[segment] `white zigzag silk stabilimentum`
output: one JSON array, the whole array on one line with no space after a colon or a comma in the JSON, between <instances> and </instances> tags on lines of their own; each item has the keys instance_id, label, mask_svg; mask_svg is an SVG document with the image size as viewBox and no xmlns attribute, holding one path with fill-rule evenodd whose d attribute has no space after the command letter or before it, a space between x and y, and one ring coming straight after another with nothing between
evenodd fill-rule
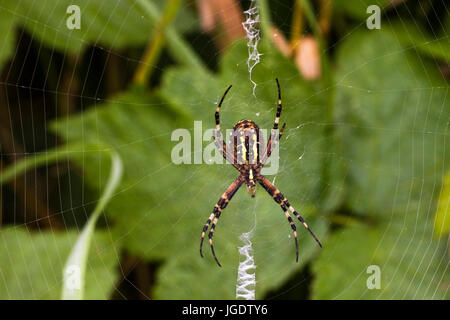
<instances>
[{"instance_id":1,"label":"white zigzag silk stabilimentum","mask_svg":"<svg viewBox=\"0 0 450 320\"><path fill-rule=\"evenodd\" d=\"M256 278L254 270L257 268L254 262L253 252L251 240L254 231L254 227L251 231L242 234L239 239L245 244L241 247L239 247L239 252L243 260L239 264L237 281L236 288L236 299L255 300L255 292Z\"/></svg>"},{"instance_id":2,"label":"white zigzag silk stabilimentum","mask_svg":"<svg viewBox=\"0 0 450 320\"><path fill-rule=\"evenodd\" d=\"M252 0L249 9L244 12L246 19L242 24L247 36L248 41L247 43L249 56L247 62L249 74L249 78L253 85L253 94L255 97L255 90L257 85L252 79L252 71L255 66L260 62L260 57L261 55L258 51L257 46L260 39L260 34L259 25L260 21L258 8L256 4L256 0Z\"/></svg>"}]
</instances>

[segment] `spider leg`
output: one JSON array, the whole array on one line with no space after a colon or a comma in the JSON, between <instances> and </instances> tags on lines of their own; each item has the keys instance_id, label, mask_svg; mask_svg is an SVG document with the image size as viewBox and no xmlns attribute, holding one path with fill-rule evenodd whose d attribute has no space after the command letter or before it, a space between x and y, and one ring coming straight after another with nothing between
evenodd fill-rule
<instances>
[{"instance_id":1,"label":"spider leg","mask_svg":"<svg viewBox=\"0 0 450 320\"><path fill-rule=\"evenodd\" d=\"M212 213L206 222L202 230L200 246L200 254L203 258L202 249L203 243L206 232L212 220L213 221L209 235L208 235L212 253L215 260L219 266L221 266L215 254L212 239L216 225L223 209L225 209L227 205L241 185L244 183L245 179L243 176L239 176L228 188L225 192L220 198L216 205L215 205Z\"/></svg>"},{"instance_id":2,"label":"spider leg","mask_svg":"<svg viewBox=\"0 0 450 320\"><path fill-rule=\"evenodd\" d=\"M276 79L278 94L278 103L274 125L267 143L266 149L261 161L261 165L264 165L270 155L271 155L272 149L276 147L277 143L281 138L286 125L286 123L284 123L280 132L278 139L279 140L275 139L281 114L282 108L281 91L278 79L277 77ZM273 139L273 144L272 142Z\"/></svg>"},{"instance_id":3,"label":"spider leg","mask_svg":"<svg viewBox=\"0 0 450 320\"><path fill-rule=\"evenodd\" d=\"M318 244L321 248L322 247L321 243L309 227L305 221L295 210L289 203L282 193L266 178L261 175L257 179L261 185L273 198L281 207L287 217L289 216L288 220L292 227L293 223L291 223L292 220L288 214L288 208L292 212L309 232ZM296 243L296 249L297 247L297 234L294 228L292 228L294 231L294 235ZM297 257L296 261L298 261L298 249L296 252L296 257Z\"/></svg>"},{"instance_id":4,"label":"spider leg","mask_svg":"<svg viewBox=\"0 0 450 320\"><path fill-rule=\"evenodd\" d=\"M220 131L217 131L215 136L214 134L213 138L217 149L223 155L224 159L234 166L237 170L238 169L237 162L234 155L230 154L230 153L227 149L226 144L223 139ZM217 139L216 137L217 134Z\"/></svg>"},{"instance_id":5,"label":"spider leg","mask_svg":"<svg viewBox=\"0 0 450 320\"><path fill-rule=\"evenodd\" d=\"M284 197L283 196L279 190L275 187L263 176L261 176L258 180L258 181L263 187L273 198L280 206L284 212L287 219L293 231L295 244L296 248L296 262L298 262L298 238L297 234L296 227L290 215L289 214L288 208L286 206L282 201Z\"/></svg>"},{"instance_id":6,"label":"spider leg","mask_svg":"<svg viewBox=\"0 0 450 320\"><path fill-rule=\"evenodd\" d=\"M223 139L220 126L220 117L219 112L225 97L232 86L230 85L226 90L220 101L215 113L216 131L214 136L213 136L216 147L223 156L225 160L226 160L230 163L236 168L238 168L236 164L237 162L234 155L230 154L230 153L227 149L227 145Z\"/></svg>"},{"instance_id":7,"label":"spider leg","mask_svg":"<svg viewBox=\"0 0 450 320\"><path fill-rule=\"evenodd\" d=\"M278 94L278 104L277 109L276 116L273 128L274 130L278 129L278 125L281 114L282 108L281 91L278 79L277 77L276 79Z\"/></svg>"},{"instance_id":8,"label":"spider leg","mask_svg":"<svg viewBox=\"0 0 450 320\"><path fill-rule=\"evenodd\" d=\"M284 130L286 126L286 123L284 123L279 133L278 139L276 139L276 135L277 131L273 129L267 145L266 149L260 162L260 166L262 167L270 156L272 152L276 147L283 134Z\"/></svg>"},{"instance_id":9,"label":"spider leg","mask_svg":"<svg viewBox=\"0 0 450 320\"><path fill-rule=\"evenodd\" d=\"M308 225L299 213L295 211L295 209L291 206L286 198L284 198L284 202L285 204L289 209L297 218L304 226L315 240L320 247L321 249L322 247L322 245L319 240L316 236L312 231Z\"/></svg>"}]
</instances>

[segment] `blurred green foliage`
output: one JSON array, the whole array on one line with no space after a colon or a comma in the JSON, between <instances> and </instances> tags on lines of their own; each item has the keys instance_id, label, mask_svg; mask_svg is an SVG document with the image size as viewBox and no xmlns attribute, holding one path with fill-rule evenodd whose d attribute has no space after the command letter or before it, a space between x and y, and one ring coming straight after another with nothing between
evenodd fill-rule
<instances>
[{"instance_id":1,"label":"blurred green foliage","mask_svg":"<svg viewBox=\"0 0 450 320\"><path fill-rule=\"evenodd\" d=\"M75 3L80 8L82 25L80 29L69 30L66 25L67 8L74 3L69 0L56 1L50 0L25 0L20 2L8 1L1 1L0 14L7 30L6 35L12 35L11 26L6 26L7 22L24 27L32 36L37 38L44 45L66 53L77 54L93 43L99 46L104 46L112 50L126 46L134 46L145 45L149 37L149 31L157 21L152 21L136 1L128 0L111 1L105 0L80 0ZM185 32L195 30L198 26L196 18L191 10L181 10L175 26ZM161 11L164 7L164 0L152 1ZM9 42L15 41L11 36Z\"/></svg>"},{"instance_id":2,"label":"blurred green foliage","mask_svg":"<svg viewBox=\"0 0 450 320\"><path fill-rule=\"evenodd\" d=\"M381 30L365 30L366 2L335 1L334 14L360 23L358 30L346 29L332 52L325 52L332 63L332 86L324 90L319 82L302 79L294 63L282 55L267 38L259 45L263 61L254 69L252 78L258 84L254 98L246 63L248 55L245 40L237 41L220 56L217 71L206 71L187 66L171 66L163 70L159 86L150 90L130 85L120 93L96 104L96 108L53 121L49 129L70 144L102 143L119 152L124 164L123 181L105 212L108 228L100 228L89 256L86 298L108 298L119 275L120 252L126 252L146 261L161 263L150 296L160 299L234 299L237 274L239 235L256 225L253 243L257 268L256 298L263 298L284 284L308 264L314 277L309 297L319 299L410 299L448 299L448 246L445 237L433 237L433 230L448 221L442 211L434 221L439 194L445 207L447 191L441 193L442 178L449 169L448 122L450 111L448 100L448 83L438 71L438 61L449 62L448 23L433 37L411 20L391 17L383 21ZM280 79L283 96L283 119L288 124L280 146L280 169L276 176L270 177L311 226L324 245L322 251L299 225L300 257L296 265L294 244L289 225L277 204L260 187L254 200L243 190L239 191L222 215L214 238L216 252L224 268L216 267L206 244L204 260L199 257L198 249L201 229L217 200L238 174L230 165L173 165L170 152L177 142L171 140L171 133L178 128L187 128L194 139L194 121L202 121L203 130L213 128L215 105L229 84L234 84L221 111L222 128L230 128L241 118L253 119L262 128L271 128L276 104L275 76ZM79 31L68 31L56 12L65 17L66 2L43 1L39 7L29 0L20 6L10 3L0 6L0 15L10 17L0 21L0 41L5 43L0 49L0 64L12 55L15 39L11 32L12 25L22 25L39 43L68 54L80 53L87 45L99 43L111 50L145 45L154 22L131 1L117 1L115 6L103 1L86 1L82 3L84 27ZM1 229L0 268L0 298L59 298L62 267L75 238L74 231L59 233L47 231L27 232L20 225ZM77 155L74 161L81 169L86 187L100 194L108 175L108 159L88 152ZM182 32L191 32L198 26L190 10L182 10L175 27ZM369 290L366 285L368 265L378 265L381 270L381 290ZM28 261L37 261L39 267L30 269Z\"/></svg>"},{"instance_id":3,"label":"blurred green foliage","mask_svg":"<svg viewBox=\"0 0 450 320\"><path fill-rule=\"evenodd\" d=\"M0 298L5 299L58 299L61 295L63 268L67 257L77 238L77 232L69 231L62 233L49 232L45 231L29 233L22 227L3 227L0 233L0 256L2 260L0 272ZM87 264L85 295L85 299L107 299L118 278L117 265L119 257L116 249L117 243L114 243L107 232L96 232Z\"/></svg>"},{"instance_id":4,"label":"blurred green foliage","mask_svg":"<svg viewBox=\"0 0 450 320\"><path fill-rule=\"evenodd\" d=\"M442 190L440 196L439 195L438 208L436 214L434 226L436 236L439 237L444 236L450 232L450 173L447 173L444 178Z\"/></svg>"}]
</instances>

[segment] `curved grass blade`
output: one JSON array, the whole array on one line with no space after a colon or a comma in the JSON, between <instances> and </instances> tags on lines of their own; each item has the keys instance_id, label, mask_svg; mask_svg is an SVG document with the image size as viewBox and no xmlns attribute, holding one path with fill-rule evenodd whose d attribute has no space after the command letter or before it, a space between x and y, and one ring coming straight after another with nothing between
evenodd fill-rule
<instances>
[{"instance_id":1,"label":"curved grass blade","mask_svg":"<svg viewBox=\"0 0 450 320\"><path fill-rule=\"evenodd\" d=\"M122 161L118 153L111 149L97 145L93 151L104 152L110 156L111 162L111 166L110 175L105 188L95 208L77 240L66 262L63 272L63 278L62 299L83 299L84 295L84 283L87 260L91 242L98 218L112 197L114 192L119 184L123 169ZM82 149L84 153L86 148L77 148L74 144L63 149L62 148L28 157L19 161L12 166L0 172L0 185L21 174L31 168L35 168L41 165L53 163L65 158L73 156L80 152L76 151Z\"/></svg>"},{"instance_id":2,"label":"curved grass blade","mask_svg":"<svg viewBox=\"0 0 450 320\"><path fill-rule=\"evenodd\" d=\"M109 151L111 162L111 166L110 175L105 189L88 221L84 227L73 248L66 262L66 264L63 270L63 277L62 299L67 300L79 300L83 299L84 293L84 283L87 260L91 242L94 232L96 223L100 215L113 195L115 190L119 184L123 169L122 162L119 155L113 151Z\"/></svg>"}]
</instances>

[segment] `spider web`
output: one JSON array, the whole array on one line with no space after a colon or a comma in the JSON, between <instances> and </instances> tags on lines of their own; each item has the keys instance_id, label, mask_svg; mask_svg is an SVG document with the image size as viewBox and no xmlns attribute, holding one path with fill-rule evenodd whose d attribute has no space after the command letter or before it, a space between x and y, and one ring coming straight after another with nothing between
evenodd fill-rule
<instances>
[{"instance_id":1,"label":"spider web","mask_svg":"<svg viewBox=\"0 0 450 320\"><path fill-rule=\"evenodd\" d=\"M53 120L71 113L70 106L79 106L77 112L92 112L98 122L96 130L97 139L113 134L101 125L105 112L95 109L102 104L119 104L126 107L143 106L167 108L167 103L158 99L132 102L112 94L105 95L107 85L118 91L125 90L120 75L111 71L110 64L125 65L132 70L144 63L134 50L118 50L123 35L116 33L108 46L101 41L111 24L125 30L127 19L118 22L107 17L95 40L81 38L74 33L68 37L81 46L91 45L81 54L75 56L71 50L51 49L38 33L37 28L53 29L55 43L59 34L67 32L63 26L57 29L39 19L49 13L36 9L37 0L29 8L29 15L18 9L27 2L19 1L14 8L0 4L0 9L14 17L28 21L34 28L11 29L16 45L2 72L2 125L1 164L3 170L17 159L46 152L61 142L60 138L46 131ZM67 160L30 170L23 178L18 176L0 192L3 223L1 252L7 264L0 266L1 298L46 297L58 298L53 293L59 291L61 273L58 267L64 265L68 252L89 216L107 177L109 162L101 157L92 162L92 155L78 150L79 161ZM435 297L440 289L433 287L435 282L445 284L449 264L446 239L437 240L420 231L421 224L429 227L433 224L434 200L424 193L431 188L433 195L441 193L438 177L431 186L425 185L426 171L424 166L421 175L405 180L401 168L404 158L413 162L417 159L410 154L398 154L398 169L395 176L381 170L376 172L401 191L392 195L390 213L383 216L385 228L376 234L360 268L330 298L341 299L367 279L366 267L372 264L388 239L392 244L380 267L382 274L398 261L408 261L405 272L398 263L391 272L394 276L386 280L382 275L382 289L395 284L399 288L390 292L387 298L407 297L412 290L414 298ZM165 224L158 225L158 230L152 229L154 242L145 244L149 252L161 243L168 242L174 232L185 232L186 243L197 242L200 230L215 202L236 176L236 172L222 166L206 169L206 165L175 165L169 162L146 171L138 167L130 174L136 179L116 193L116 198L127 192L138 202L148 201L146 215L158 215ZM346 181L353 178L349 168L358 160L353 154L341 155L333 149L317 152L313 145L303 142L308 133L325 127L351 129L355 126L352 122L326 123L316 120L304 121L289 117L287 130L280 144L280 170L270 178L306 220L318 221L319 232L330 237L330 227L339 227L332 237L345 239L344 227L329 217L325 211L311 209L309 204L325 199L325 193L318 196L313 192L293 193L301 182L298 176L323 184L327 194L340 194ZM189 243L179 249L180 257L168 258L162 254L143 258L125 254L137 248L120 246L145 221L141 216L130 222L126 229L116 229L117 216L108 216L99 223L98 230L102 232L94 241L88 266L94 296L127 298L127 290L133 289L139 297L150 299L154 293L145 291L145 275L154 267L147 262L166 258L167 272L159 272L157 281L165 283L164 289L158 289L156 296L170 298L168 287L187 295L190 289L195 297L200 295L197 287L171 281L174 272L183 258L200 259L197 252L192 253ZM260 187L255 201L245 198L245 191L239 191L224 213L215 239L218 255L223 258L228 254L238 254L239 235L255 228L255 263L262 267L276 260L293 263L294 252L291 231L282 212ZM270 129L274 116L276 93L274 84L267 82L254 92L256 97L246 106L232 104L248 99L247 91L231 91L221 114L224 129L232 127L232 119L242 117L250 118ZM281 263L265 270L256 281L268 298L288 297L307 285L324 271L316 267L313 272L300 273L303 268ZM427 92L448 92L448 87L435 86L431 75L426 73L429 86L390 90L352 86L343 81L301 99L294 99L292 94L283 100L283 115L293 115L287 110L305 110L316 102L316 97L339 87L347 87L348 92L375 92L384 97L403 91L405 95L422 90L425 98ZM142 184L168 169L174 170L179 176L178 184L166 190L162 198L136 193ZM147 150L158 150L152 143L161 137L169 141L175 127L163 127L160 133L116 143L125 155L132 147L139 146L144 157ZM330 163L343 163L346 169L339 173L333 183L322 176L322 172L309 170L302 165L314 158L328 159ZM416 118L410 131L404 127L397 129L426 143L426 138L446 136L449 132L439 127L431 130L426 126L428 119ZM314 264L317 251L298 222L302 259ZM126 18L136 10L135 6L125 6L125 0L112 3L113 8L89 13L95 18L107 12L119 12ZM424 148L417 153L448 170L447 151L428 155ZM203 182L196 190L187 192L203 200L206 194L210 195L205 209L194 200L183 198L184 189L199 180ZM343 249L337 243L322 258L322 265L328 264L339 270L339 263L334 260ZM288 6L285 2L274 0L271 15L283 30L289 25L285 17L278 14L276 9ZM356 208L364 202L364 189L351 195L353 211L346 220L359 219ZM238 260L235 265L226 266L223 278L234 291ZM366 28L364 21L327 48L328 53L356 33ZM180 201L185 213L168 218L165 205ZM88 119L81 118L78 134L87 146L91 141L91 132L84 132ZM416 54L424 71L429 64L416 46L405 46L403 51ZM375 127L362 123L360 128L372 132L394 133L388 124ZM425 196L417 198L403 192L405 183L412 190L420 185ZM400 232L393 237L399 220L404 229L413 228L413 238L407 239ZM204 35L189 41L196 44L207 38L205 48L214 45L214 37L208 38ZM424 98L414 105L431 111L433 101ZM282 88L288 91L291 82L300 81L301 76L282 79ZM177 277L188 281L197 271L186 268ZM26 258L37 256L37 275L26 263ZM6 266L18 261L25 265L24 270L8 271ZM199 109L199 101L182 101L187 110ZM53 109L46 107L55 99L69 109ZM315 144L330 144L334 142L329 136L315 139ZM205 274L216 267L207 260L200 271ZM274 101L271 106L264 106L266 87ZM284 286L272 295L271 281L279 275L277 287ZM385 54L364 62L365 66L390 57ZM168 72L173 66L157 65L154 71L160 73ZM184 223L188 217L198 225L197 229L186 228ZM448 100L443 100L440 115L447 117ZM73 234L68 240L52 230L66 231ZM408 277L418 279L419 287L412 289ZM266 216L266 211L273 211L280 219L275 220ZM385 298L382 290L372 291L375 298ZM409 120L405 105L400 123ZM221 178L217 180L205 177L204 170ZM212 64L220 58L218 54L205 59ZM364 65L356 65L348 73L349 77ZM218 102L202 92L204 99L213 104ZM382 26L392 23L389 16L383 17ZM428 256L437 259L439 268L435 268ZM195 91L195 85L185 81L185 87ZM398 247L407 249L401 256L397 257ZM126 74L124 81L129 79L130 70L118 70ZM368 288L355 298L366 298ZM84 173L93 171L99 173L92 178ZM238 61L239 67L247 66L247 60ZM264 239L264 233L274 230L268 239ZM277 77L277 66L273 66L273 78ZM373 163L363 163L367 169L372 169ZM79 69L85 70L82 76L76 75ZM219 98L222 93L218 89L214 94ZM67 126L67 136L74 135ZM113 209L121 208L119 204L113 204ZM430 30L436 38L443 37ZM272 253L262 257L259 252ZM448 16L448 7L442 4ZM45 58L49 63L40 65ZM130 137L134 128L130 125ZM81 26L88 29L94 25Z\"/></svg>"}]
</instances>

